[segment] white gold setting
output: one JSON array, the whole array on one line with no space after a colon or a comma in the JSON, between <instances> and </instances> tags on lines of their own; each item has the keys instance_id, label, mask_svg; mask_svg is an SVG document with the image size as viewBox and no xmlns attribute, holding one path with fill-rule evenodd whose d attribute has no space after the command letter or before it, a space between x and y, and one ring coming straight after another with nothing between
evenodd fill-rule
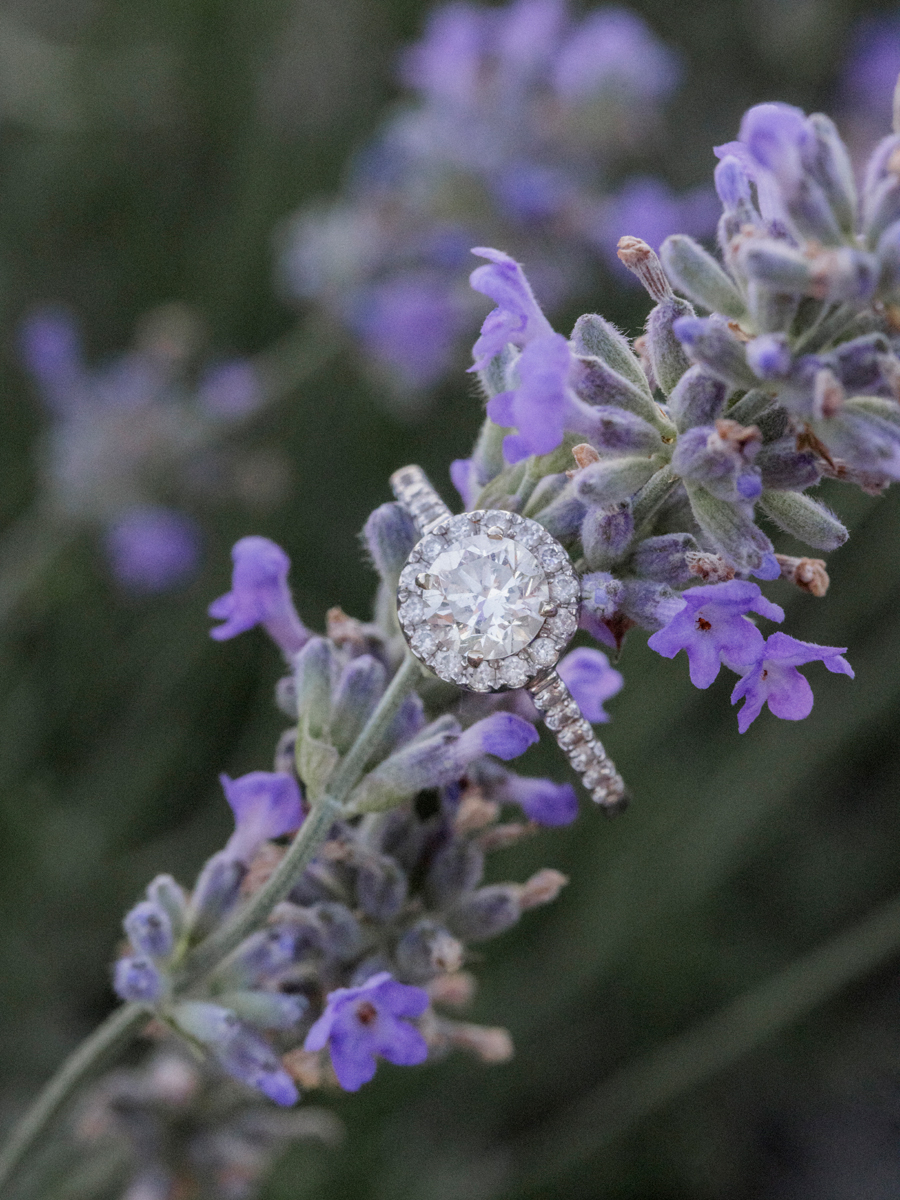
<instances>
[{"instance_id":1,"label":"white gold setting","mask_svg":"<svg viewBox=\"0 0 900 1200\"><path fill-rule=\"evenodd\" d=\"M398 623L414 655L441 679L482 694L525 687L572 766L581 776L593 799L611 813L625 807L624 783L554 666L577 629L581 585L564 549L538 522L504 510L478 510L453 516L419 468L412 465L394 473L390 482L396 498L412 516L421 535L400 574L398 594Z\"/></svg>"}]
</instances>

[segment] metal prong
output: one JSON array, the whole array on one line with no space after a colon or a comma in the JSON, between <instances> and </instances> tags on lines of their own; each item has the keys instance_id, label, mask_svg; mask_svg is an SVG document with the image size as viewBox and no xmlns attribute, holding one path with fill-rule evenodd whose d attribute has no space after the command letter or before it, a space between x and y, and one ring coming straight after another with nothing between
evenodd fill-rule
<instances>
[{"instance_id":1,"label":"metal prong","mask_svg":"<svg viewBox=\"0 0 900 1200\"><path fill-rule=\"evenodd\" d=\"M491 540L501 540L504 536L503 530L498 526L490 526L486 531L487 535Z\"/></svg>"},{"instance_id":2,"label":"metal prong","mask_svg":"<svg viewBox=\"0 0 900 1200\"><path fill-rule=\"evenodd\" d=\"M539 610L540 615L544 617L552 617L558 614L558 607L547 600L540 605Z\"/></svg>"},{"instance_id":3,"label":"metal prong","mask_svg":"<svg viewBox=\"0 0 900 1200\"><path fill-rule=\"evenodd\" d=\"M431 585L431 576L425 572L420 572L415 578L416 585L422 589L428 589Z\"/></svg>"},{"instance_id":4,"label":"metal prong","mask_svg":"<svg viewBox=\"0 0 900 1200\"><path fill-rule=\"evenodd\" d=\"M476 668L483 664L484 658L478 654L467 655L467 662L470 667Z\"/></svg>"}]
</instances>

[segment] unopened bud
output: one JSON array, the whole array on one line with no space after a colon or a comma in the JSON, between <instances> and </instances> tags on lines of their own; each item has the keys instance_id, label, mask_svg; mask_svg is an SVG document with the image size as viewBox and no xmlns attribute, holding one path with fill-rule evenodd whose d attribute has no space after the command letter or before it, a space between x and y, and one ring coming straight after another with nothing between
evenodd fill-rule
<instances>
[{"instance_id":1,"label":"unopened bud","mask_svg":"<svg viewBox=\"0 0 900 1200\"><path fill-rule=\"evenodd\" d=\"M191 900L189 921L192 940L200 940L210 932L237 900L247 869L243 863L223 850L210 858L204 866L197 881Z\"/></svg>"},{"instance_id":2,"label":"unopened bud","mask_svg":"<svg viewBox=\"0 0 900 1200\"><path fill-rule=\"evenodd\" d=\"M334 697L329 725L329 740L341 753L345 753L355 741L378 702L386 687L386 670L382 663L371 654L362 654L350 660L341 673Z\"/></svg>"},{"instance_id":3,"label":"unopened bud","mask_svg":"<svg viewBox=\"0 0 900 1200\"><path fill-rule=\"evenodd\" d=\"M405 874L394 860L386 855L367 855L359 865L356 880L357 899L365 914L376 921L389 921L399 913L406 900L409 883Z\"/></svg>"},{"instance_id":4,"label":"unopened bud","mask_svg":"<svg viewBox=\"0 0 900 1200\"><path fill-rule=\"evenodd\" d=\"M738 336L731 325L717 316L707 318L683 317L674 322L675 333L693 361L702 365L712 374L731 387L746 389L753 388L757 381L747 362L745 340Z\"/></svg>"},{"instance_id":5,"label":"unopened bud","mask_svg":"<svg viewBox=\"0 0 900 1200\"><path fill-rule=\"evenodd\" d=\"M821 598L827 593L830 581L824 560L807 558L800 558L776 554L776 558L781 568L782 577L814 596Z\"/></svg>"},{"instance_id":6,"label":"unopened bud","mask_svg":"<svg viewBox=\"0 0 900 1200\"><path fill-rule=\"evenodd\" d=\"M686 235L672 235L663 242L660 252L665 271L674 284L687 298L712 312L718 312L731 317L740 318L746 315L746 306L735 284L715 259L692 238Z\"/></svg>"},{"instance_id":7,"label":"unopened bud","mask_svg":"<svg viewBox=\"0 0 900 1200\"><path fill-rule=\"evenodd\" d=\"M165 908L151 899L141 902L129 911L123 922L126 933L134 949L140 954L156 959L163 959L171 955L174 945L172 922Z\"/></svg>"},{"instance_id":8,"label":"unopened bud","mask_svg":"<svg viewBox=\"0 0 900 1200\"><path fill-rule=\"evenodd\" d=\"M693 574L688 562L688 556L699 554L697 544L693 536L687 533L672 533L646 539L638 545L631 560L634 572L637 576L672 586L688 582Z\"/></svg>"},{"instance_id":9,"label":"unopened bud","mask_svg":"<svg viewBox=\"0 0 900 1200\"><path fill-rule=\"evenodd\" d=\"M523 884L520 892L519 899L520 906L523 911L549 903L555 900L562 888L568 884L568 877L554 869L546 868L539 871Z\"/></svg>"},{"instance_id":10,"label":"unopened bud","mask_svg":"<svg viewBox=\"0 0 900 1200\"><path fill-rule=\"evenodd\" d=\"M803 493L776 491L764 491L759 501L761 508L781 529L809 545L822 550L833 550L844 544L848 537L847 530L834 514L822 504Z\"/></svg>"},{"instance_id":11,"label":"unopened bud","mask_svg":"<svg viewBox=\"0 0 900 1200\"><path fill-rule=\"evenodd\" d=\"M444 847L433 859L427 877L427 889L436 906L442 907L452 902L460 895L471 890L481 881L484 870L483 854L469 841L457 838Z\"/></svg>"},{"instance_id":12,"label":"unopened bud","mask_svg":"<svg viewBox=\"0 0 900 1200\"><path fill-rule=\"evenodd\" d=\"M404 933L397 945L396 952L397 963L403 978L413 983L427 983L437 975L456 973L461 968L463 957L463 946L447 929L427 917L419 921Z\"/></svg>"},{"instance_id":13,"label":"unopened bud","mask_svg":"<svg viewBox=\"0 0 900 1200\"><path fill-rule=\"evenodd\" d=\"M600 461L600 456L594 447L587 443L580 443L572 448L572 453L578 468L583 469L592 464Z\"/></svg>"},{"instance_id":14,"label":"unopened bud","mask_svg":"<svg viewBox=\"0 0 900 1200\"><path fill-rule=\"evenodd\" d=\"M485 940L503 933L517 922L521 913L520 886L511 884L486 886L463 896L448 915L448 922L452 931L465 942Z\"/></svg>"},{"instance_id":15,"label":"unopened bud","mask_svg":"<svg viewBox=\"0 0 900 1200\"><path fill-rule=\"evenodd\" d=\"M576 495L584 504L609 507L630 499L655 473L655 466L651 459L644 457L627 457L606 460L593 464L580 473L573 482Z\"/></svg>"},{"instance_id":16,"label":"unopened bud","mask_svg":"<svg viewBox=\"0 0 900 1200\"><path fill-rule=\"evenodd\" d=\"M481 1061L487 1064L496 1065L510 1060L514 1052L512 1038L508 1031L499 1027L486 1027L475 1024L439 1019L435 1024L435 1032L438 1042L471 1052Z\"/></svg>"},{"instance_id":17,"label":"unopened bud","mask_svg":"<svg viewBox=\"0 0 900 1200\"><path fill-rule=\"evenodd\" d=\"M590 505L582 523L581 536L587 567L591 571L608 569L618 562L628 549L634 534L634 520L631 503L627 501L608 508Z\"/></svg>"},{"instance_id":18,"label":"unopened bud","mask_svg":"<svg viewBox=\"0 0 900 1200\"><path fill-rule=\"evenodd\" d=\"M653 299L658 303L673 296L671 287L658 257L651 247L643 239L627 235L620 238L617 247L617 256L628 270L635 274Z\"/></svg>"},{"instance_id":19,"label":"unopened bud","mask_svg":"<svg viewBox=\"0 0 900 1200\"><path fill-rule=\"evenodd\" d=\"M669 397L669 410L674 418L678 431L682 432L690 427L710 424L722 414L728 394L727 384L712 375L702 366L693 366L683 374Z\"/></svg>"},{"instance_id":20,"label":"unopened bud","mask_svg":"<svg viewBox=\"0 0 900 1200\"><path fill-rule=\"evenodd\" d=\"M304 996L286 994L279 992L247 989L216 994L217 1001L235 1013L240 1019L257 1028L267 1030L283 1030L290 1029L297 1025L308 1008L309 1002Z\"/></svg>"},{"instance_id":21,"label":"unopened bud","mask_svg":"<svg viewBox=\"0 0 900 1200\"><path fill-rule=\"evenodd\" d=\"M615 371L652 398L652 393L640 361L625 336L612 324L597 314L585 314L578 319L572 331L571 342L577 354L594 356L604 361Z\"/></svg>"},{"instance_id":22,"label":"unopened bud","mask_svg":"<svg viewBox=\"0 0 900 1200\"><path fill-rule=\"evenodd\" d=\"M433 1004L453 1008L463 1008L470 1004L474 996L477 986L475 977L469 972L460 970L450 973L437 975L428 985L428 990Z\"/></svg>"},{"instance_id":23,"label":"unopened bud","mask_svg":"<svg viewBox=\"0 0 900 1200\"><path fill-rule=\"evenodd\" d=\"M690 360L674 327L679 320L695 319L695 312L690 302L672 295L657 304L648 316L646 331L646 348L654 377L662 391L668 396L691 365Z\"/></svg>"},{"instance_id":24,"label":"unopened bud","mask_svg":"<svg viewBox=\"0 0 900 1200\"><path fill-rule=\"evenodd\" d=\"M165 910L171 924L173 937L177 940L183 931L187 909L187 896L184 889L169 875L158 875L147 887L148 898Z\"/></svg>"},{"instance_id":25,"label":"unopened bud","mask_svg":"<svg viewBox=\"0 0 900 1200\"><path fill-rule=\"evenodd\" d=\"M141 956L130 956L118 960L114 967L114 988L119 997L127 1002L154 1004L162 998L166 989L164 978L150 958Z\"/></svg>"},{"instance_id":26,"label":"unopened bud","mask_svg":"<svg viewBox=\"0 0 900 1200\"><path fill-rule=\"evenodd\" d=\"M390 502L381 505L370 514L363 529L363 537L374 565L384 581L395 586L397 578L418 538L414 522L407 510L397 502Z\"/></svg>"},{"instance_id":27,"label":"unopened bud","mask_svg":"<svg viewBox=\"0 0 900 1200\"><path fill-rule=\"evenodd\" d=\"M453 821L454 831L460 835L479 831L496 821L501 807L495 802L486 800L478 787L468 787L463 793Z\"/></svg>"}]
</instances>

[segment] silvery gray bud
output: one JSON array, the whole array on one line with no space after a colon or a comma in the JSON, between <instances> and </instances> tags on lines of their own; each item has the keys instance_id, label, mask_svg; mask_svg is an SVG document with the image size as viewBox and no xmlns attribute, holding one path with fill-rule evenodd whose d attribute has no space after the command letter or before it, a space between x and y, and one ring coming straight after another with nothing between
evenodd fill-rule
<instances>
[{"instance_id":1,"label":"silvery gray bud","mask_svg":"<svg viewBox=\"0 0 900 1200\"><path fill-rule=\"evenodd\" d=\"M883 140L876 148L867 165L862 196L863 229L869 246L874 248L887 228L900 219L900 136L894 135Z\"/></svg>"},{"instance_id":2,"label":"silvery gray bud","mask_svg":"<svg viewBox=\"0 0 900 1200\"><path fill-rule=\"evenodd\" d=\"M900 293L900 219L885 230L878 242L877 255L879 262L879 274L878 293L881 298L895 301Z\"/></svg>"},{"instance_id":3,"label":"silvery gray bud","mask_svg":"<svg viewBox=\"0 0 900 1200\"><path fill-rule=\"evenodd\" d=\"M423 847L425 834L422 823L413 812L400 807L388 813L381 820L379 845L382 851L398 862L407 872L412 872L417 864Z\"/></svg>"},{"instance_id":4,"label":"silvery gray bud","mask_svg":"<svg viewBox=\"0 0 900 1200\"><path fill-rule=\"evenodd\" d=\"M823 114L814 112L808 119L807 125L815 132L816 143L810 166L825 195L839 225L847 236L854 237L856 229L857 195L852 164L845 145L832 120Z\"/></svg>"},{"instance_id":5,"label":"silvery gray bud","mask_svg":"<svg viewBox=\"0 0 900 1200\"><path fill-rule=\"evenodd\" d=\"M440 909L454 902L459 895L476 887L484 873L484 855L473 843L457 837L446 844L435 856L429 868L426 881L426 888L435 908Z\"/></svg>"},{"instance_id":6,"label":"silvery gray bud","mask_svg":"<svg viewBox=\"0 0 900 1200\"><path fill-rule=\"evenodd\" d=\"M609 507L630 499L650 478L655 472L655 465L651 459L644 457L628 457L601 461L591 465L579 472L574 481L574 487L577 497L586 505Z\"/></svg>"},{"instance_id":7,"label":"silvery gray bud","mask_svg":"<svg viewBox=\"0 0 900 1200\"><path fill-rule=\"evenodd\" d=\"M520 896L521 888L517 885L506 885L500 884L481 888L464 896L454 907L448 915L448 922L452 931L465 942L485 940L501 934L518 922L521 913Z\"/></svg>"},{"instance_id":8,"label":"silvery gray bud","mask_svg":"<svg viewBox=\"0 0 900 1200\"><path fill-rule=\"evenodd\" d=\"M590 444L601 453L618 455L641 454L649 455L663 450L664 444L659 432L651 423L634 413L607 406L595 406L591 413Z\"/></svg>"},{"instance_id":9,"label":"silvery gray bud","mask_svg":"<svg viewBox=\"0 0 900 1200\"><path fill-rule=\"evenodd\" d=\"M741 269L749 278L775 292L795 293L799 295L812 294L813 271L810 259L798 249L781 239L766 237L749 239L743 243L738 253L738 260Z\"/></svg>"},{"instance_id":10,"label":"silvery gray bud","mask_svg":"<svg viewBox=\"0 0 900 1200\"><path fill-rule=\"evenodd\" d=\"M292 966L300 955L312 949L318 949L320 941L317 931L304 930L298 924L283 922L251 934L216 970L215 977L219 984L227 986L231 990L251 989L258 985L273 982Z\"/></svg>"},{"instance_id":11,"label":"silvery gray bud","mask_svg":"<svg viewBox=\"0 0 900 1200\"><path fill-rule=\"evenodd\" d=\"M675 321L695 318L695 312L690 302L671 296L658 303L648 316L646 332L646 345L654 375L662 391L668 396L691 364L682 344L674 330Z\"/></svg>"},{"instance_id":12,"label":"silvery gray bud","mask_svg":"<svg viewBox=\"0 0 900 1200\"><path fill-rule=\"evenodd\" d=\"M458 940L443 926L431 919L426 918L419 921L404 933L396 947L396 959L402 981L420 985L427 983L440 974L452 973L460 969L463 959L463 948Z\"/></svg>"},{"instance_id":13,"label":"silvery gray bud","mask_svg":"<svg viewBox=\"0 0 900 1200\"><path fill-rule=\"evenodd\" d=\"M386 687L386 671L382 663L370 655L360 655L350 661L341 673L334 698L329 726L329 740L343 754L352 746L378 702Z\"/></svg>"},{"instance_id":14,"label":"silvery gray bud","mask_svg":"<svg viewBox=\"0 0 900 1200\"><path fill-rule=\"evenodd\" d=\"M310 735L320 739L328 726L331 709L331 699L337 678L339 666L333 645L328 638L315 636L310 639L296 657L294 676L300 725L306 724Z\"/></svg>"},{"instance_id":15,"label":"silvery gray bud","mask_svg":"<svg viewBox=\"0 0 900 1200\"><path fill-rule=\"evenodd\" d=\"M565 472L545 475L536 486L529 499L523 515L533 518L550 504L559 496L569 483L569 479Z\"/></svg>"},{"instance_id":16,"label":"silvery gray bud","mask_svg":"<svg viewBox=\"0 0 900 1200\"><path fill-rule=\"evenodd\" d=\"M556 498L539 512L535 518L554 538L564 543L569 542L577 536L585 513L585 505L578 497L573 486L569 483Z\"/></svg>"},{"instance_id":17,"label":"silvery gray bud","mask_svg":"<svg viewBox=\"0 0 900 1200\"><path fill-rule=\"evenodd\" d=\"M693 576L686 558L687 553L696 553L698 548L695 538L689 533L671 533L645 539L637 546L631 561L632 570L636 576L673 586L689 582Z\"/></svg>"},{"instance_id":18,"label":"silvery gray bud","mask_svg":"<svg viewBox=\"0 0 900 1200\"><path fill-rule=\"evenodd\" d=\"M571 340L576 354L596 357L602 360L637 388L646 393L647 399L652 399L650 388L639 359L634 353L628 340L613 324L596 314L585 314L578 319L573 330Z\"/></svg>"},{"instance_id":19,"label":"silvery gray bud","mask_svg":"<svg viewBox=\"0 0 900 1200\"><path fill-rule=\"evenodd\" d=\"M168 916L171 925L173 937L178 940L183 932L185 925L188 902L184 889L170 875L162 874L153 879L147 889L148 898L164 909Z\"/></svg>"},{"instance_id":20,"label":"silvery gray bud","mask_svg":"<svg viewBox=\"0 0 900 1200\"><path fill-rule=\"evenodd\" d=\"M390 921L397 915L404 905L408 889L408 879L395 860L386 856L369 854L359 864L356 877L356 893L359 904L366 915L377 921Z\"/></svg>"},{"instance_id":21,"label":"silvery gray bud","mask_svg":"<svg viewBox=\"0 0 900 1200\"><path fill-rule=\"evenodd\" d=\"M685 486L697 522L719 552L739 570L757 572L764 564L764 559L768 554L776 568L771 542L754 523L746 504L732 503L718 498L701 486L687 482Z\"/></svg>"},{"instance_id":22,"label":"silvery gray bud","mask_svg":"<svg viewBox=\"0 0 900 1200\"><path fill-rule=\"evenodd\" d=\"M127 913L123 923L125 931L134 950L153 959L165 959L172 953L174 942L172 923L167 911L162 905L152 900L146 900L140 902Z\"/></svg>"},{"instance_id":23,"label":"silvery gray bud","mask_svg":"<svg viewBox=\"0 0 900 1200\"><path fill-rule=\"evenodd\" d=\"M581 539L587 566L590 571L603 570L618 562L627 550L634 533L634 519L630 502L626 501L609 509L592 506L588 509L581 527Z\"/></svg>"},{"instance_id":24,"label":"silvery gray bud","mask_svg":"<svg viewBox=\"0 0 900 1200\"><path fill-rule=\"evenodd\" d=\"M760 333L775 333L786 332L791 327L801 302L801 294L774 291L769 287L755 280L750 279L747 286L748 304L755 326Z\"/></svg>"},{"instance_id":25,"label":"silvery gray bud","mask_svg":"<svg viewBox=\"0 0 900 1200\"><path fill-rule=\"evenodd\" d=\"M309 1002L304 996L283 994L279 992L253 990L236 990L215 995L217 1002L234 1013L240 1019L257 1028L267 1030L290 1029L297 1025L309 1006Z\"/></svg>"},{"instance_id":26,"label":"silvery gray bud","mask_svg":"<svg viewBox=\"0 0 900 1200\"><path fill-rule=\"evenodd\" d=\"M649 392L649 388L640 388L597 357L581 357L577 359L578 369L574 384L577 394L588 403L595 406L610 406L617 407L644 419L652 424L660 420L660 412Z\"/></svg>"},{"instance_id":27,"label":"silvery gray bud","mask_svg":"<svg viewBox=\"0 0 900 1200\"><path fill-rule=\"evenodd\" d=\"M805 494L791 491L765 491L760 499L760 506L773 522L786 532L813 547L824 550L833 550L844 544L848 537L847 530L834 514L823 505Z\"/></svg>"},{"instance_id":28,"label":"silvery gray bud","mask_svg":"<svg viewBox=\"0 0 900 1200\"><path fill-rule=\"evenodd\" d=\"M679 433L693 426L710 424L722 414L728 394L727 385L712 375L703 366L692 366L681 378L669 397L668 405Z\"/></svg>"},{"instance_id":29,"label":"silvery gray bud","mask_svg":"<svg viewBox=\"0 0 900 1200\"><path fill-rule=\"evenodd\" d=\"M370 514L363 528L363 536L370 556L379 574L387 584L394 586L401 570L418 539L414 521L406 509L396 502L390 502L381 505Z\"/></svg>"},{"instance_id":30,"label":"silvery gray bud","mask_svg":"<svg viewBox=\"0 0 900 1200\"><path fill-rule=\"evenodd\" d=\"M323 949L327 956L342 961L349 961L359 953L363 943L363 935L359 923L346 905L336 902L323 902L315 905L313 909L317 923L321 931Z\"/></svg>"},{"instance_id":31,"label":"silvery gray bud","mask_svg":"<svg viewBox=\"0 0 900 1200\"><path fill-rule=\"evenodd\" d=\"M682 598L667 585L639 579L629 579L625 581L625 591L621 607L626 616L637 625L644 629L654 632L666 625L684 606Z\"/></svg>"},{"instance_id":32,"label":"silvery gray bud","mask_svg":"<svg viewBox=\"0 0 900 1200\"><path fill-rule=\"evenodd\" d=\"M676 321L675 330L690 357L732 388L748 389L756 386L757 380L747 362L745 345L732 331L725 320L716 316L706 318L684 317Z\"/></svg>"},{"instance_id":33,"label":"silvery gray bud","mask_svg":"<svg viewBox=\"0 0 900 1200\"><path fill-rule=\"evenodd\" d=\"M816 457L811 451L796 449L796 438L786 437L775 442L762 445L756 459L756 464L760 469L764 490L801 490L818 482L821 476Z\"/></svg>"},{"instance_id":34,"label":"silvery gray bud","mask_svg":"<svg viewBox=\"0 0 900 1200\"><path fill-rule=\"evenodd\" d=\"M690 300L712 312L718 312L730 317L738 319L746 315L746 305L736 285L715 259L692 238L686 235L671 235L661 245L660 254L666 273L677 289Z\"/></svg>"},{"instance_id":35,"label":"silvery gray bud","mask_svg":"<svg viewBox=\"0 0 900 1200\"><path fill-rule=\"evenodd\" d=\"M189 921L192 939L196 941L202 939L215 927L236 901L247 870L244 864L223 850L211 857L204 866L197 881L191 900Z\"/></svg>"}]
</instances>

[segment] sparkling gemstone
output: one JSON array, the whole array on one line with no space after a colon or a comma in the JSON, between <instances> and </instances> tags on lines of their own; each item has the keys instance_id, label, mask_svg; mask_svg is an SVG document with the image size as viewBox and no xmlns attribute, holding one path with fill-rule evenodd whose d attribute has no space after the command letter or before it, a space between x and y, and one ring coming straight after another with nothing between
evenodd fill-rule
<instances>
[{"instance_id":1,"label":"sparkling gemstone","mask_svg":"<svg viewBox=\"0 0 900 1200\"><path fill-rule=\"evenodd\" d=\"M532 675L533 669L530 665L517 656L511 656L500 661L499 674L502 682L509 687L515 688L522 687Z\"/></svg>"},{"instance_id":2,"label":"sparkling gemstone","mask_svg":"<svg viewBox=\"0 0 900 1200\"><path fill-rule=\"evenodd\" d=\"M424 606L420 597L416 595L412 595L402 604L399 610L399 615L402 621L407 624L415 624L424 616Z\"/></svg>"},{"instance_id":3,"label":"sparkling gemstone","mask_svg":"<svg viewBox=\"0 0 900 1200\"><path fill-rule=\"evenodd\" d=\"M578 599L580 591L578 581L570 575L562 575L553 580L551 584L551 599L558 603L570 603Z\"/></svg>"},{"instance_id":4,"label":"sparkling gemstone","mask_svg":"<svg viewBox=\"0 0 900 1200\"><path fill-rule=\"evenodd\" d=\"M539 549L538 556L542 566L548 571L553 571L561 567L567 558L561 548L556 545L549 545Z\"/></svg>"},{"instance_id":5,"label":"sparkling gemstone","mask_svg":"<svg viewBox=\"0 0 900 1200\"><path fill-rule=\"evenodd\" d=\"M501 659L527 646L545 623L539 608L549 600L549 584L536 558L523 546L510 538L491 539L484 533L460 539L454 546L438 555L427 569L428 585L420 592L425 608L425 620L442 647L469 656L490 660Z\"/></svg>"},{"instance_id":6,"label":"sparkling gemstone","mask_svg":"<svg viewBox=\"0 0 900 1200\"><path fill-rule=\"evenodd\" d=\"M562 609L555 617L548 619L545 631L561 641L568 641L573 635L577 628L577 621L574 615L568 610Z\"/></svg>"},{"instance_id":7,"label":"sparkling gemstone","mask_svg":"<svg viewBox=\"0 0 900 1200\"><path fill-rule=\"evenodd\" d=\"M415 653L421 657L425 657L436 649L437 645L437 641L434 634L428 628L419 628L413 634L410 640L411 647Z\"/></svg>"},{"instance_id":8,"label":"sparkling gemstone","mask_svg":"<svg viewBox=\"0 0 900 1200\"><path fill-rule=\"evenodd\" d=\"M468 676L469 686L474 690L480 692L486 692L495 688L499 682L495 671L492 665L485 661Z\"/></svg>"},{"instance_id":9,"label":"sparkling gemstone","mask_svg":"<svg viewBox=\"0 0 900 1200\"><path fill-rule=\"evenodd\" d=\"M464 683L466 676L466 670L458 654L451 651L441 651L435 655L432 661L432 667L439 677L449 682Z\"/></svg>"},{"instance_id":10,"label":"sparkling gemstone","mask_svg":"<svg viewBox=\"0 0 900 1200\"><path fill-rule=\"evenodd\" d=\"M551 666L556 662L558 655L558 650L554 643L548 638L538 638L529 646L529 654L533 661L539 666Z\"/></svg>"}]
</instances>

